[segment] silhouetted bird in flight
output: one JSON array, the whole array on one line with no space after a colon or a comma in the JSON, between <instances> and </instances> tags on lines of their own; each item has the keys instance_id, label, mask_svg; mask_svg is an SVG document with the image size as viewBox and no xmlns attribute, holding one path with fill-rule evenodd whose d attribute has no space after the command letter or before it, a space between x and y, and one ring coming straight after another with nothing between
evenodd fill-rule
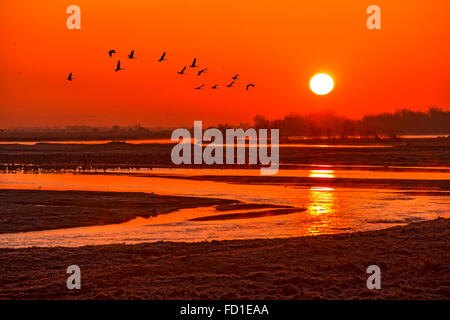
<instances>
[{"instance_id":1,"label":"silhouetted bird in flight","mask_svg":"<svg viewBox=\"0 0 450 320\"><path fill-rule=\"evenodd\" d=\"M135 59L136 57L134 55L134 50L132 50L130 54L128 56L129 59Z\"/></svg>"},{"instance_id":2,"label":"silhouetted bird in flight","mask_svg":"<svg viewBox=\"0 0 450 320\"><path fill-rule=\"evenodd\" d=\"M125 70L122 68L121 68L120 64L120 60L118 60L116 69L115 70L116 72L121 70Z\"/></svg>"},{"instance_id":3,"label":"silhouetted bird in flight","mask_svg":"<svg viewBox=\"0 0 450 320\"><path fill-rule=\"evenodd\" d=\"M203 89L202 88L206 85L204 84L200 85L201 86L194 88L197 90Z\"/></svg>"},{"instance_id":4,"label":"silhouetted bird in flight","mask_svg":"<svg viewBox=\"0 0 450 320\"><path fill-rule=\"evenodd\" d=\"M70 73L67 78L68 81L72 81L73 80L72 73Z\"/></svg>"},{"instance_id":5,"label":"silhouetted bird in flight","mask_svg":"<svg viewBox=\"0 0 450 320\"><path fill-rule=\"evenodd\" d=\"M196 59L195 57L191 65L189 66L192 68L198 67L196 64Z\"/></svg>"},{"instance_id":6,"label":"silhouetted bird in flight","mask_svg":"<svg viewBox=\"0 0 450 320\"><path fill-rule=\"evenodd\" d=\"M206 67L205 69L203 69L198 72L198 76L200 76L200 75L208 70Z\"/></svg>"},{"instance_id":7,"label":"silhouetted bird in flight","mask_svg":"<svg viewBox=\"0 0 450 320\"><path fill-rule=\"evenodd\" d=\"M246 87L247 92L249 88L250 87L255 87L255 85L253 84L248 84Z\"/></svg>"},{"instance_id":8,"label":"silhouetted bird in flight","mask_svg":"<svg viewBox=\"0 0 450 320\"><path fill-rule=\"evenodd\" d=\"M235 82L236 81L232 81L231 83L226 86L228 87L232 87Z\"/></svg>"},{"instance_id":9,"label":"silhouetted bird in flight","mask_svg":"<svg viewBox=\"0 0 450 320\"><path fill-rule=\"evenodd\" d=\"M233 76L232 79L234 80L238 80L239 74L237 74Z\"/></svg>"},{"instance_id":10,"label":"silhouetted bird in flight","mask_svg":"<svg viewBox=\"0 0 450 320\"><path fill-rule=\"evenodd\" d=\"M118 53L113 49L111 50L109 50L108 53L109 57L111 58L113 54Z\"/></svg>"},{"instance_id":11,"label":"silhouetted bird in flight","mask_svg":"<svg viewBox=\"0 0 450 320\"><path fill-rule=\"evenodd\" d=\"M168 59L165 59L166 52L163 52L162 56L159 58L158 62L166 61Z\"/></svg>"},{"instance_id":12,"label":"silhouetted bird in flight","mask_svg":"<svg viewBox=\"0 0 450 320\"><path fill-rule=\"evenodd\" d=\"M213 89L218 89L218 85L217 84L211 87Z\"/></svg>"},{"instance_id":13,"label":"silhouetted bird in flight","mask_svg":"<svg viewBox=\"0 0 450 320\"><path fill-rule=\"evenodd\" d=\"M177 73L181 75L185 74L184 71L185 73L186 66L184 66L182 70L177 72Z\"/></svg>"}]
</instances>

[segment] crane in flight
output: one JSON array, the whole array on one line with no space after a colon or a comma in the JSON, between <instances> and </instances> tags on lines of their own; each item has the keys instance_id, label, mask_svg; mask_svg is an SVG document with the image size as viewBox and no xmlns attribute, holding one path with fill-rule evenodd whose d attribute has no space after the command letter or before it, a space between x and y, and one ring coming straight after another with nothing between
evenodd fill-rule
<instances>
[{"instance_id":1,"label":"crane in flight","mask_svg":"<svg viewBox=\"0 0 450 320\"><path fill-rule=\"evenodd\" d=\"M204 73L208 70L206 67L205 69L201 69L198 73L198 77L199 76L203 73Z\"/></svg>"},{"instance_id":2,"label":"crane in flight","mask_svg":"<svg viewBox=\"0 0 450 320\"><path fill-rule=\"evenodd\" d=\"M165 59L166 53L167 52L163 52L163 53L159 59L158 62L166 61L168 59Z\"/></svg>"},{"instance_id":3,"label":"crane in flight","mask_svg":"<svg viewBox=\"0 0 450 320\"><path fill-rule=\"evenodd\" d=\"M128 56L129 59L135 59L136 57L134 55L134 50L132 50L130 54Z\"/></svg>"},{"instance_id":4,"label":"crane in flight","mask_svg":"<svg viewBox=\"0 0 450 320\"><path fill-rule=\"evenodd\" d=\"M231 82L231 83L226 86L230 88L233 87L233 84L236 82L234 81Z\"/></svg>"},{"instance_id":5,"label":"crane in flight","mask_svg":"<svg viewBox=\"0 0 450 320\"><path fill-rule=\"evenodd\" d=\"M251 83L246 86L246 90L248 91L250 87L255 87L255 85Z\"/></svg>"},{"instance_id":6,"label":"crane in flight","mask_svg":"<svg viewBox=\"0 0 450 320\"><path fill-rule=\"evenodd\" d=\"M203 89L202 88L206 85L204 84L200 85L201 86L194 88L197 90Z\"/></svg>"},{"instance_id":7,"label":"crane in flight","mask_svg":"<svg viewBox=\"0 0 450 320\"><path fill-rule=\"evenodd\" d=\"M195 68L199 66L196 65L196 59L195 57L191 65L190 66L191 68Z\"/></svg>"},{"instance_id":8,"label":"crane in flight","mask_svg":"<svg viewBox=\"0 0 450 320\"><path fill-rule=\"evenodd\" d=\"M111 59L113 55L114 54L118 53L113 49L112 49L108 51L108 54Z\"/></svg>"},{"instance_id":9,"label":"crane in flight","mask_svg":"<svg viewBox=\"0 0 450 320\"><path fill-rule=\"evenodd\" d=\"M177 73L181 75L182 75L186 74L184 73L186 69L186 66L184 66L182 70L178 71Z\"/></svg>"},{"instance_id":10,"label":"crane in flight","mask_svg":"<svg viewBox=\"0 0 450 320\"><path fill-rule=\"evenodd\" d=\"M124 70L122 67L121 69L120 60L118 60L117 65L115 71L118 72L116 71Z\"/></svg>"}]
</instances>

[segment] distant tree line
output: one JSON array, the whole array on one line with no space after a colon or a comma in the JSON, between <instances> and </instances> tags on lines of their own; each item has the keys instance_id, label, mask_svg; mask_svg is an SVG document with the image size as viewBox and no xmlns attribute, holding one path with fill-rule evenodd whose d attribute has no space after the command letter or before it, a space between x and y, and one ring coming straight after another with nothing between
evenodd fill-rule
<instances>
[{"instance_id":1,"label":"distant tree line","mask_svg":"<svg viewBox=\"0 0 450 320\"><path fill-rule=\"evenodd\" d=\"M450 111L445 111L439 108L434 107L425 112L418 112L404 109L391 113L383 113L375 115L367 115L359 120L355 120L340 116L333 112L323 112L304 115L294 114L287 115L282 119L268 120L264 116L260 115L255 116L253 120L253 126L257 128L279 128L281 136L288 137L298 136L318 138L346 138L350 137L371 138L380 138L385 137L394 138L400 135L425 135L429 134L438 135L446 135L450 134Z\"/></svg>"},{"instance_id":2,"label":"distant tree line","mask_svg":"<svg viewBox=\"0 0 450 320\"><path fill-rule=\"evenodd\" d=\"M0 132L0 140L5 141L77 141L108 140L117 141L143 139L163 139L170 138L171 130L159 128L146 128L138 124L134 126L120 126L116 125L109 127L76 126L54 127L23 127L11 128Z\"/></svg>"},{"instance_id":3,"label":"distant tree line","mask_svg":"<svg viewBox=\"0 0 450 320\"><path fill-rule=\"evenodd\" d=\"M340 139L357 137L365 139L382 138L394 138L400 135L441 135L446 136L450 134L450 111L445 111L439 108L434 107L425 112L418 112L404 109L391 113L384 113L373 115L366 115L362 119L356 120L341 116L331 111L306 114L290 114L281 119L268 120L264 115L255 115L252 124L246 123L235 125L220 123L214 127L218 128L225 133L226 128L239 128L246 129L250 127L256 128L279 129L282 138L299 136L304 137L336 139ZM61 127L12 128L5 130L0 130L0 141L43 141L86 140L108 140L117 141L141 139L170 139L172 129L162 128L146 128L138 124L134 126L120 126L116 125L109 127L71 126Z\"/></svg>"}]
</instances>

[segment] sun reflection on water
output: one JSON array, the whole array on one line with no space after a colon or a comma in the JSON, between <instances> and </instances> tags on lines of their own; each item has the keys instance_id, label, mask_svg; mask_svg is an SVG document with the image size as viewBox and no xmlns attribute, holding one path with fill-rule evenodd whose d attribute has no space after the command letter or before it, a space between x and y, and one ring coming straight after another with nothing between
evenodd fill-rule
<instances>
[{"instance_id":1,"label":"sun reflection on water","mask_svg":"<svg viewBox=\"0 0 450 320\"><path fill-rule=\"evenodd\" d=\"M333 178L335 177L334 170L310 170L309 175L310 178Z\"/></svg>"},{"instance_id":2,"label":"sun reflection on water","mask_svg":"<svg viewBox=\"0 0 450 320\"><path fill-rule=\"evenodd\" d=\"M311 187L309 190L309 202L307 210L307 213L311 222L307 230L309 235L316 235L324 233L331 228L335 227L336 222L336 212L337 214L336 205L336 197L334 188L328 187Z\"/></svg>"}]
</instances>

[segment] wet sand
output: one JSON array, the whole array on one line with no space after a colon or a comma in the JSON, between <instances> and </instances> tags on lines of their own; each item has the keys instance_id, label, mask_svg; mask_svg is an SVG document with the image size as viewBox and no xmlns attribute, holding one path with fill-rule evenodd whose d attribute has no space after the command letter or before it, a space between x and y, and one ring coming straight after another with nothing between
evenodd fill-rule
<instances>
[{"instance_id":1,"label":"wet sand","mask_svg":"<svg viewBox=\"0 0 450 320\"><path fill-rule=\"evenodd\" d=\"M177 243L163 242L135 245L111 245L74 248L52 248L0 249L0 299L450 299L450 219L441 219L414 223L404 226L375 231L298 238L263 240L221 241L194 243ZM66 267L75 263L81 267L82 290L67 290L66 285ZM366 285L366 267L377 264L382 271L381 290L367 290Z\"/></svg>"},{"instance_id":2,"label":"wet sand","mask_svg":"<svg viewBox=\"0 0 450 320\"><path fill-rule=\"evenodd\" d=\"M306 211L306 209L298 208L293 208L291 209L265 210L264 211L254 212L235 213L229 214L225 214L209 216L205 216L191 219L188 221L209 221L226 220L243 219L247 219L265 217L281 215L296 213Z\"/></svg>"},{"instance_id":3,"label":"wet sand","mask_svg":"<svg viewBox=\"0 0 450 320\"><path fill-rule=\"evenodd\" d=\"M7 233L33 231L99 225L116 224L132 220L137 217L146 218L175 211L184 208L208 207L215 205L230 205L239 203L239 201L220 199L168 196L134 192L69 191L33 190L0 190L0 233Z\"/></svg>"}]
</instances>

